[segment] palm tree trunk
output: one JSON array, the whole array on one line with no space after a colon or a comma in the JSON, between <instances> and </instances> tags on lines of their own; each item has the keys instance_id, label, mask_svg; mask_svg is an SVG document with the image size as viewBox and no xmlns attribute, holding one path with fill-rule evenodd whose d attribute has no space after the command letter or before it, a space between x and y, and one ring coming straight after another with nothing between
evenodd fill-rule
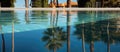
<instances>
[{"instance_id":1,"label":"palm tree trunk","mask_svg":"<svg viewBox=\"0 0 120 52\"><path fill-rule=\"evenodd\" d=\"M53 0L53 3L56 8L56 0Z\"/></svg>"},{"instance_id":2,"label":"palm tree trunk","mask_svg":"<svg viewBox=\"0 0 120 52\"><path fill-rule=\"evenodd\" d=\"M12 52L14 52L14 20L12 23Z\"/></svg>"},{"instance_id":3,"label":"palm tree trunk","mask_svg":"<svg viewBox=\"0 0 120 52\"><path fill-rule=\"evenodd\" d=\"M71 6L71 0L67 0L67 7L70 8Z\"/></svg>"},{"instance_id":4,"label":"palm tree trunk","mask_svg":"<svg viewBox=\"0 0 120 52\"><path fill-rule=\"evenodd\" d=\"M56 46L53 50L53 52L56 52Z\"/></svg>"},{"instance_id":5,"label":"palm tree trunk","mask_svg":"<svg viewBox=\"0 0 120 52\"><path fill-rule=\"evenodd\" d=\"M4 35L2 31L2 26L0 24L0 30L2 34L1 33L2 41L2 52L5 52L5 42Z\"/></svg>"},{"instance_id":6,"label":"palm tree trunk","mask_svg":"<svg viewBox=\"0 0 120 52\"><path fill-rule=\"evenodd\" d=\"M49 1L52 3L52 0Z\"/></svg>"},{"instance_id":7,"label":"palm tree trunk","mask_svg":"<svg viewBox=\"0 0 120 52\"><path fill-rule=\"evenodd\" d=\"M52 0L50 0L50 5L48 6L52 7Z\"/></svg>"},{"instance_id":8,"label":"palm tree trunk","mask_svg":"<svg viewBox=\"0 0 120 52\"><path fill-rule=\"evenodd\" d=\"M107 31L108 38L107 47L107 52L110 52L110 40L109 29L109 22L108 20Z\"/></svg>"},{"instance_id":9,"label":"palm tree trunk","mask_svg":"<svg viewBox=\"0 0 120 52\"><path fill-rule=\"evenodd\" d=\"M53 0L54 5L56 5L56 0Z\"/></svg>"},{"instance_id":10,"label":"palm tree trunk","mask_svg":"<svg viewBox=\"0 0 120 52\"><path fill-rule=\"evenodd\" d=\"M50 22L50 26L52 26L52 12L51 10Z\"/></svg>"},{"instance_id":11,"label":"palm tree trunk","mask_svg":"<svg viewBox=\"0 0 120 52\"><path fill-rule=\"evenodd\" d=\"M25 8L29 8L29 0L25 0Z\"/></svg>"},{"instance_id":12,"label":"palm tree trunk","mask_svg":"<svg viewBox=\"0 0 120 52\"><path fill-rule=\"evenodd\" d=\"M55 21L56 15L56 11L53 11L53 28L55 25Z\"/></svg>"},{"instance_id":13,"label":"palm tree trunk","mask_svg":"<svg viewBox=\"0 0 120 52\"><path fill-rule=\"evenodd\" d=\"M29 23L29 11L27 10L25 10L25 19L26 23Z\"/></svg>"},{"instance_id":14,"label":"palm tree trunk","mask_svg":"<svg viewBox=\"0 0 120 52\"><path fill-rule=\"evenodd\" d=\"M92 32L91 37L92 35L90 42L90 52L94 52L94 42L95 30L95 23L93 21L91 24L91 34ZM91 12L91 20L94 21L95 21L95 18L92 17L96 17L95 16L94 12Z\"/></svg>"},{"instance_id":15,"label":"palm tree trunk","mask_svg":"<svg viewBox=\"0 0 120 52\"><path fill-rule=\"evenodd\" d=\"M94 42L95 41L91 40L90 45L90 52L94 52Z\"/></svg>"},{"instance_id":16,"label":"palm tree trunk","mask_svg":"<svg viewBox=\"0 0 120 52\"><path fill-rule=\"evenodd\" d=\"M58 0L56 1L57 3L57 7L59 7L58 4L59 6L59 1Z\"/></svg>"},{"instance_id":17,"label":"palm tree trunk","mask_svg":"<svg viewBox=\"0 0 120 52\"><path fill-rule=\"evenodd\" d=\"M104 6L104 0L102 0L102 4L101 2L103 8Z\"/></svg>"},{"instance_id":18,"label":"palm tree trunk","mask_svg":"<svg viewBox=\"0 0 120 52\"><path fill-rule=\"evenodd\" d=\"M107 52L110 52L110 38L108 34L108 39L107 48Z\"/></svg>"},{"instance_id":19,"label":"palm tree trunk","mask_svg":"<svg viewBox=\"0 0 120 52\"><path fill-rule=\"evenodd\" d=\"M57 11L56 23L55 26L57 26L58 19L59 11Z\"/></svg>"},{"instance_id":20,"label":"palm tree trunk","mask_svg":"<svg viewBox=\"0 0 120 52\"><path fill-rule=\"evenodd\" d=\"M0 3L0 9L1 7L1 1Z\"/></svg>"},{"instance_id":21,"label":"palm tree trunk","mask_svg":"<svg viewBox=\"0 0 120 52\"><path fill-rule=\"evenodd\" d=\"M41 7L44 7L44 1L45 0L41 1Z\"/></svg>"},{"instance_id":22,"label":"palm tree trunk","mask_svg":"<svg viewBox=\"0 0 120 52\"><path fill-rule=\"evenodd\" d=\"M67 11L67 52L70 52L70 11Z\"/></svg>"},{"instance_id":23,"label":"palm tree trunk","mask_svg":"<svg viewBox=\"0 0 120 52\"><path fill-rule=\"evenodd\" d=\"M84 23L83 25L82 36L82 50L83 48L82 52L86 52L85 49L85 44L84 33Z\"/></svg>"},{"instance_id":24,"label":"palm tree trunk","mask_svg":"<svg viewBox=\"0 0 120 52\"><path fill-rule=\"evenodd\" d=\"M1 34L2 38L2 52L5 52L5 45L4 34L3 33Z\"/></svg>"}]
</instances>

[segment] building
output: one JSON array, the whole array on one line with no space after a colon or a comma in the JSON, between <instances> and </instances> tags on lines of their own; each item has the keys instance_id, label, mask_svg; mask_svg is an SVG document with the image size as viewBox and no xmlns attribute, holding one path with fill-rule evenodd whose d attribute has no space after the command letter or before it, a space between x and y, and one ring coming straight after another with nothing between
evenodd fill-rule
<instances>
[{"instance_id":1,"label":"building","mask_svg":"<svg viewBox=\"0 0 120 52\"><path fill-rule=\"evenodd\" d=\"M64 3L60 3L59 2L58 7L67 7L67 3L66 2ZM78 3L76 2L71 2L71 6L73 7L77 7L78 5ZM58 5L55 5L51 2L49 5L49 7L54 7Z\"/></svg>"}]
</instances>

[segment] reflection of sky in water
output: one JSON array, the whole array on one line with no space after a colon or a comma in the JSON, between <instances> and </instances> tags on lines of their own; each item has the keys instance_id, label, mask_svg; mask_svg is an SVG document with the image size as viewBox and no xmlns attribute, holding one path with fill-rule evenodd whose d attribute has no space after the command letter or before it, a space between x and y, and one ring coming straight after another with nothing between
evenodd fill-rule
<instances>
[{"instance_id":1,"label":"reflection of sky in water","mask_svg":"<svg viewBox=\"0 0 120 52\"><path fill-rule=\"evenodd\" d=\"M35 11L29 11L28 17L29 21L29 23L26 23L25 12L24 10L18 10L14 12L16 13L15 17L17 18L17 21L16 19L17 23L14 23L14 28L15 32L21 32L35 30L41 29L52 28L51 24L52 25L50 22L51 22L51 12L48 12L48 10L45 14L41 14L44 12L38 11L33 12ZM71 12L72 14L70 16L70 22L69 22L71 26L73 25L85 23L96 22L97 21L109 19L116 18L120 17L117 15L120 13L114 13L116 12L113 13L105 12L103 16L103 14L99 12L96 14L97 13L91 14L87 14L80 12L79 13L75 12ZM63 15L63 12L59 12L58 17L57 26L61 27L66 26L67 26L67 17L64 13ZM2 26L3 30L2 31L7 33L11 33L12 31L11 32L12 28L12 24L13 23L9 22L9 25L6 25ZM55 17L52 17L52 21L53 19L54 18L55 19L54 23L56 24L56 22L55 22L57 18ZM79 20L77 19L82 18ZM80 15L80 17L77 16ZM6 21L8 21L7 19ZM83 21L84 19L84 23Z\"/></svg>"},{"instance_id":2,"label":"reflection of sky in water","mask_svg":"<svg viewBox=\"0 0 120 52\"><path fill-rule=\"evenodd\" d=\"M24 0L16 0L15 7L18 8L24 8L25 5L24 2L25 4ZM59 0L59 3L66 2L66 0ZM30 2L32 0L29 0L29 4ZM71 0L74 1L78 1L76 0Z\"/></svg>"},{"instance_id":3,"label":"reflection of sky in water","mask_svg":"<svg viewBox=\"0 0 120 52\"><path fill-rule=\"evenodd\" d=\"M66 28L67 22L66 23L67 18L66 15L63 15L63 12L59 12L58 18L58 22L57 26L63 26L60 28L63 28L63 31L67 32L67 29L70 29L70 52L82 52L82 38L79 39L77 38L81 36L79 35L83 35L82 32L82 30L86 30L84 31L85 39L85 46L86 52L90 52L91 45L93 45L94 51L95 52L107 52L108 42L108 36L110 35L110 52L120 52L120 41L119 36L120 38L120 33L116 34L115 30L114 29L118 28L113 26L118 26L116 25L115 25L117 21L115 20L113 19L119 19L120 16L120 12L100 12L102 11L95 13L97 12L87 13L89 12L78 11L80 12L75 12L70 15L70 24L69 28L68 25ZM10 13L12 12L9 12L7 13L11 15L12 18L14 16L17 20L18 23L15 22L14 25L14 31L15 29L14 38L15 52L52 52L53 48L52 50L48 50L48 48L46 46L47 42L46 41L42 41L43 36L45 36L47 35L43 32L46 32L47 29L46 28L50 27L51 12L47 12L44 14L43 14L44 12L38 12L40 11L35 12L29 11L29 18L30 22L28 23L26 23L25 18L25 11L23 10L16 10L15 13L16 14L15 16ZM12 32L12 27L11 22L6 22L7 20L1 23L0 24L5 23L9 25L2 25L3 31L4 32L5 48L6 52L11 52L11 50L12 42L11 44L12 38L12 33L8 33L8 32ZM58 50L57 48L56 52L66 52L67 50L67 38L66 41L61 43L62 45ZM110 34L108 35L106 31L107 31L108 20L106 19L111 19L109 28L109 32ZM7 19L4 17L10 17L8 14L8 16L6 15L2 17L1 16L3 15L3 11L0 16L0 20L1 21L1 19ZM2 45L3 41L1 34L0 35L0 45ZM82 25L82 21L84 21L85 29L84 29L81 27L80 26ZM93 24L88 22L96 22L97 23L92 25L90 24ZM95 27L95 30L94 28L90 29L92 28L90 27ZM101 31L99 27L103 27L101 29ZM98 39L100 40L96 40L96 36ZM2 47L0 47L0 50L2 50ZM119 27L120 25L118 23L118 25ZM112 23L113 21L114 23L114 24ZM57 17L52 17L55 18ZM95 21L100 21L98 22ZM101 32L103 33L98 33ZM12 21L11 19L10 21ZM103 20L105 21L102 21ZM103 35L105 36L102 36ZM119 20L118 21L119 22Z\"/></svg>"}]
</instances>

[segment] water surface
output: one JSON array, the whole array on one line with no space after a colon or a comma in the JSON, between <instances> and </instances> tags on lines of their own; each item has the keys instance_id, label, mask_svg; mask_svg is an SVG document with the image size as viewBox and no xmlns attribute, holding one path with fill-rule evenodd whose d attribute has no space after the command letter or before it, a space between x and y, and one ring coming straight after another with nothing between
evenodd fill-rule
<instances>
[{"instance_id":1,"label":"water surface","mask_svg":"<svg viewBox=\"0 0 120 52\"><path fill-rule=\"evenodd\" d=\"M76 11L78 10L70 11L59 11L55 10L51 11L30 10L15 10L13 11L0 11L0 48L0 52L120 52L119 47L120 49L120 16L120 12L116 11Z\"/></svg>"}]
</instances>

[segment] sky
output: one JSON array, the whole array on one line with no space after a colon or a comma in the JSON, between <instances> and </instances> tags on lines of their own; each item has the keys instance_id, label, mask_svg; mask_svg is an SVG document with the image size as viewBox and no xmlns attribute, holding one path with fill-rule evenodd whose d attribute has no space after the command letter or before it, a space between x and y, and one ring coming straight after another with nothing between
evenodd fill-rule
<instances>
[{"instance_id":1,"label":"sky","mask_svg":"<svg viewBox=\"0 0 120 52\"><path fill-rule=\"evenodd\" d=\"M25 4L24 0L16 0L15 7L16 8L26 8L23 6L25 6L24 2ZM59 0L59 3L66 2L66 0ZM78 0L71 0L75 2ZM29 4L30 2L32 0L29 0Z\"/></svg>"}]
</instances>

